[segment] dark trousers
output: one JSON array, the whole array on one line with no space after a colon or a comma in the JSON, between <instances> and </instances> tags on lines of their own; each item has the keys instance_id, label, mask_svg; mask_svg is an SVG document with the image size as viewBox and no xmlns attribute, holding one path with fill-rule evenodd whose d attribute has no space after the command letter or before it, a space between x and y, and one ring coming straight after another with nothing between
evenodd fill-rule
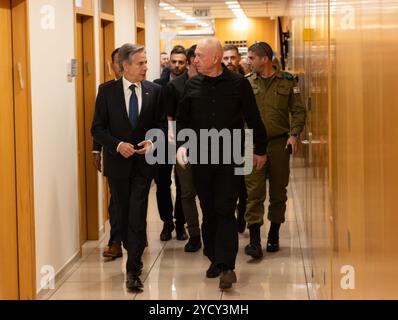
<instances>
[{"instance_id":1,"label":"dark trousers","mask_svg":"<svg viewBox=\"0 0 398 320\"><path fill-rule=\"evenodd\" d=\"M109 214L110 226L110 238L107 246L111 246L113 242L116 242L120 244L122 241L120 226L120 223L118 223L117 218L118 220L116 207L112 196L112 190L108 209Z\"/></svg>"},{"instance_id":2,"label":"dark trousers","mask_svg":"<svg viewBox=\"0 0 398 320\"><path fill-rule=\"evenodd\" d=\"M241 176L240 188L239 193L239 201L237 205L238 213L238 214L242 214L244 217L244 215L246 211L247 197L247 191L245 181L245 176Z\"/></svg>"},{"instance_id":3,"label":"dark trousers","mask_svg":"<svg viewBox=\"0 0 398 320\"><path fill-rule=\"evenodd\" d=\"M241 181L241 177L234 174L234 165L192 165L192 170L195 187L199 197L203 215L202 224L202 234L204 246L204 251L209 260L219 265L223 265L231 269L235 268L236 257L238 250L238 234L235 213L236 205Z\"/></svg>"},{"instance_id":4,"label":"dark trousers","mask_svg":"<svg viewBox=\"0 0 398 320\"><path fill-rule=\"evenodd\" d=\"M170 225L173 224L173 210L174 212L174 217L176 226L182 226L185 224L185 220L182 208L181 197L181 188L178 177L179 176L175 175L176 191L176 197L175 204L173 209L173 205L171 193L171 186L172 182L171 177L173 166L172 164L162 164L158 166L158 174L155 180L157 187L156 194L158 209L161 220L165 223Z\"/></svg>"},{"instance_id":5,"label":"dark trousers","mask_svg":"<svg viewBox=\"0 0 398 320\"><path fill-rule=\"evenodd\" d=\"M148 198L150 188L151 180L143 176L138 172L132 177L124 179L109 178L109 182L112 192L112 196L117 209L118 222L120 226L122 242L128 253L128 257L126 267L127 272L137 272L140 268L141 257L145 248L146 240L146 234Z\"/></svg>"},{"instance_id":6,"label":"dark trousers","mask_svg":"<svg viewBox=\"0 0 398 320\"><path fill-rule=\"evenodd\" d=\"M189 164L183 169L179 164L175 164L175 170L177 175L181 186L181 200L182 204L183 212L187 226L188 232L190 237L195 237L200 236L199 219L198 211L196 203L196 191L194 185L191 166Z\"/></svg>"}]
</instances>

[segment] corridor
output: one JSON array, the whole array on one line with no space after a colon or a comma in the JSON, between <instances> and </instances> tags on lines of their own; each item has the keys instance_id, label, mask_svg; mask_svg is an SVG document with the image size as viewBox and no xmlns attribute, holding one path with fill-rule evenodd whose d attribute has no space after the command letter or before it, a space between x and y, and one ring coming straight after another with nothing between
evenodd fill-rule
<instances>
[{"instance_id":1,"label":"corridor","mask_svg":"<svg viewBox=\"0 0 398 320\"><path fill-rule=\"evenodd\" d=\"M124 284L125 278L125 265L126 253L122 259L108 260L102 257L102 251L106 248L108 241L106 237L99 241L88 241L83 247L83 256L56 285L56 289L50 292L44 299L61 300L67 299L80 300L104 299L115 300L149 299L172 300L218 300L222 299L233 300L307 300L311 296L307 285L297 217L294 209L291 188L287 208L286 222L281 230L280 251L276 253L266 253L263 259L259 261L251 260L244 252L243 248L248 242L248 230L239 236L239 250L236 270L238 282L232 291L225 292L218 290L218 279L206 279L205 272L209 263L207 258L203 255L201 250L195 253L185 253L183 249L185 241L172 240L167 242L161 242L158 237L163 225L157 215L156 200L155 195L156 187L152 186L150 194L150 204L148 214L148 237L149 245L146 249L143 258L144 266L142 278L144 282L144 292L136 294L127 292ZM268 223L262 228L263 234L268 227Z\"/></svg>"}]
</instances>

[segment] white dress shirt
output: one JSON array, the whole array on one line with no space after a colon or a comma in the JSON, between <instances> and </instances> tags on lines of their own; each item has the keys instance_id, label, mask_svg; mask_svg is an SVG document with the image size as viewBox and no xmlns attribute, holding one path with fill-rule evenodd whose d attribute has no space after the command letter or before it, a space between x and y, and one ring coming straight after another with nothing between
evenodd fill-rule
<instances>
[{"instance_id":1,"label":"white dress shirt","mask_svg":"<svg viewBox=\"0 0 398 320\"><path fill-rule=\"evenodd\" d=\"M141 82L133 83L128 80L123 76L122 80L123 82L123 87L127 114L129 117L129 108L130 100L132 93L130 86L133 84L135 85L135 92L137 97L138 105L138 114L139 116L142 108L142 89ZM119 152L119 149L120 145L124 142L120 142L117 147L117 152ZM153 149L153 142L151 141L150 140L152 147Z\"/></svg>"}]
</instances>

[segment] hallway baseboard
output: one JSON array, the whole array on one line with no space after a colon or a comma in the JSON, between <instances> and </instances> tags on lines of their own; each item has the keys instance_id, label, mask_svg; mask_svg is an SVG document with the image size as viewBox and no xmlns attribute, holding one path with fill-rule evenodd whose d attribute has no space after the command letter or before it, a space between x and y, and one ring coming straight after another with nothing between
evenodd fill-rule
<instances>
[{"instance_id":1,"label":"hallway baseboard","mask_svg":"<svg viewBox=\"0 0 398 320\"><path fill-rule=\"evenodd\" d=\"M81 258L81 251L79 250L56 274L55 277L55 288L53 289L45 289L41 288L38 292L36 298L38 300L48 300L48 299L64 282L67 278L70 272L77 263Z\"/></svg>"}]
</instances>

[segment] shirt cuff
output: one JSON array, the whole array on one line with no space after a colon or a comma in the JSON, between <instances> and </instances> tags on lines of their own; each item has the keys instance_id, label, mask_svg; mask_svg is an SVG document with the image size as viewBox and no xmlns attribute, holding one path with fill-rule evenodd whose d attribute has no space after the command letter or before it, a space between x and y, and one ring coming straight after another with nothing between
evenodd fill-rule
<instances>
[{"instance_id":1,"label":"shirt cuff","mask_svg":"<svg viewBox=\"0 0 398 320\"><path fill-rule=\"evenodd\" d=\"M150 139L149 141L151 144L151 150L154 150L154 144Z\"/></svg>"},{"instance_id":2,"label":"shirt cuff","mask_svg":"<svg viewBox=\"0 0 398 320\"><path fill-rule=\"evenodd\" d=\"M117 147L116 151L118 152L116 153L119 153L119 149L121 145L122 144L125 142L120 142Z\"/></svg>"}]
</instances>

